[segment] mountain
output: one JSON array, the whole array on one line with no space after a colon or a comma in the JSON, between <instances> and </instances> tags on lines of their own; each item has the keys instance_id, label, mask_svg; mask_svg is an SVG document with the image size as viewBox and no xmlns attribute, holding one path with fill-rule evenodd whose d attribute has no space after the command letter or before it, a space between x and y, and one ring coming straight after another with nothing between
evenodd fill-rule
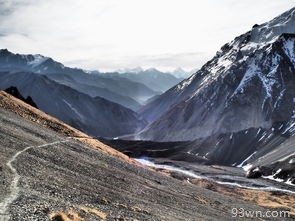
<instances>
[{"instance_id":1,"label":"mountain","mask_svg":"<svg viewBox=\"0 0 295 221\"><path fill-rule=\"evenodd\" d=\"M145 122L134 112L120 105L99 97L94 98L87 95L50 79L47 76L28 72L19 72L15 73L0 73L0 88L4 89L11 86L16 86L23 96L31 96L39 109L90 135L94 136L113 137L136 132L139 129L145 125Z\"/></svg>"},{"instance_id":2,"label":"mountain","mask_svg":"<svg viewBox=\"0 0 295 221\"><path fill-rule=\"evenodd\" d=\"M129 79L133 81L140 82L144 84L154 90L163 92L167 90L178 83L183 79L179 78L178 78L169 73L160 72L160 71L154 68L151 68L144 71L139 72L135 74L129 73L122 74L122 76Z\"/></svg>"},{"instance_id":3,"label":"mountain","mask_svg":"<svg viewBox=\"0 0 295 221\"><path fill-rule=\"evenodd\" d=\"M143 68L139 67L134 67L136 68L125 68L116 70L115 72L122 74L127 73L132 73L136 74L144 71Z\"/></svg>"},{"instance_id":4,"label":"mountain","mask_svg":"<svg viewBox=\"0 0 295 221\"><path fill-rule=\"evenodd\" d=\"M59 83L70 87L80 92L87 94L92 97L101 97L113 102L117 103L128 108L132 110L137 110L142 106L136 100L128 96L129 95L120 94L121 91L125 90L128 94L132 94L136 89L144 91L144 88L140 85L135 84L127 82L121 82L118 80L112 80L105 78L82 74L73 76L73 75L58 73L60 74L53 74L47 75L49 78ZM132 96L138 98L134 93ZM128 89L124 89L125 86ZM128 88L132 88L129 91ZM146 90L149 91L149 89Z\"/></svg>"},{"instance_id":5,"label":"mountain","mask_svg":"<svg viewBox=\"0 0 295 221\"><path fill-rule=\"evenodd\" d=\"M84 84L88 86L93 86L105 89L123 97L128 97L132 99L133 101L137 101L135 105L134 103L135 109L139 107L141 103L150 98L160 93L153 90L141 83L135 82L128 79L122 77L110 78L105 75L89 74L87 75L79 75L73 76L73 79L77 82L83 83ZM56 79L54 75L49 75L50 78ZM125 102L129 102L131 101L127 101Z\"/></svg>"},{"instance_id":6,"label":"mountain","mask_svg":"<svg viewBox=\"0 0 295 221\"><path fill-rule=\"evenodd\" d=\"M15 54L11 52L6 49L1 49L0 52L0 70L3 71L27 71L31 72L47 74L48 73L72 73L70 74L79 73L84 73L83 70L79 69L75 69L66 67L62 64L53 60L52 58L46 57L42 55L36 54L38 55L31 55Z\"/></svg>"},{"instance_id":7,"label":"mountain","mask_svg":"<svg viewBox=\"0 0 295 221\"><path fill-rule=\"evenodd\" d=\"M191 70L193 71L188 72L179 67L180 68L177 68L173 71L171 73L172 75L178 78L184 79L189 77L191 75L195 73L197 71Z\"/></svg>"},{"instance_id":8,"label":"mountain","mask_svg":"<svg viewBox=\"0 0 295 221\"><path fill-rule=\"evenodd\" d=\"M125 71L128 71L123 73L121 69L121 72L108 73L101 74L101 76L105 77L109 77L114 79L119 78L123 78L128 79L131 81L141 83L145 85L153 90L159 92L156 94L160 94L180 82L184 78L180 78L176 77L170 73L165 73L158 70L154 68L149 68L151 69L144 70L137 68L136 69L132 69L129 73L127 68ZM144 100L145 101L152 97L149 97Z\"/></svg>"},{"instance_id":9,"label":"mountain","mask_svg":"<svg viewBox=\"0 0 295 221\"><path fill-rule=\"evenodd\" d=\"M169 90L145 106L140 112L151 123L141 135L141 138L162 141L178 141L193 140L219 134L235 133L250 128L261 128L268 129L278 122L293 122L295 107L294 99L295 95L295 49L294 45L295 37L295 7L271 21L261 25L255 25L252 30L236 38L231 42L224 45L214 58L205 64L198 72Z\"/></svg>"},{"instance_id":10,"label":"mountain","mask_svg":"<svg viewBox=\"0 0 295 221\"><path fill-rule=\"evenodd\" d=\"M145 168L123 154L50 116L1 91L0 96L0 144L1 148L0 157L1 178L0 207L1 220L48 220L52 221L61 220L162 220L166 221L191 220L235 220L228 217L227 210L237 204L253 210L266 212L267 209L251 201L247 201L193 185L185 181L177 180L166 174L159 173L154 170ZM215 189L217 184L211 184Z\"/></svg>"},{"instance_id":11,"label":"mountain","mask_svg":"<svg viewBox=\"0 0 295 221\"><path fill-rule=\"evenodd\" d=\"M160 93L154 91L143 84L139 82L135 82L125 78L116 78L112 79L96 74L90 74L81 69L67 67L60 63L55 61L51 58L40 55L27 55L15 54L3 48L0 52L0 71L16 72L20 71L31 72L42 74L65 85L69 86L79 91L87 94L93 97L101 97L120 104L133 110L136 110L142 106L139 102L141 102Z\"/></svg>"},{"instance_id":12,"label":"mountain","mask_svg":"<svg viewBox=\"0 0 295 221\"><path fill-rule=\"evenodd\" d=\"M269 22L253 26L252 30L236 38L231 42L223 46L213 59L206 63L198 72L150 102L139 112L151 123L136 138L158 141L185 141L182 145L167 151L179 160L186 161L193 159L197 162L205 162L209 164L215 164L240 167L247 169L249 173L249 177L262 176L291 183L295 182L294 158L295 104L294 100L295 96L295 7ZM161 157L163 153L160 148L159 153Z\"/></svg>"}]
</instances>

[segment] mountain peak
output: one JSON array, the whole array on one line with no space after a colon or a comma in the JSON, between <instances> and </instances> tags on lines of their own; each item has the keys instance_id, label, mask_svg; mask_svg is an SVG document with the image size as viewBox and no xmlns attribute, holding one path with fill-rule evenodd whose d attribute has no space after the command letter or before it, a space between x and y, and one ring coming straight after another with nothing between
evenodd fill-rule
<instances>
[{"instance_id":1,"label":"mountain peak","mask_svg":"<svg viewBox=\"0 0 295 221\"><path fill-rule=\"evenodd\" d=\"M251 31L251 41L255 43L262 43L264 44L273 42L276 39L280 36L285 33L295 33L295 7L278 16L272 20L263 24L259 25L254 25Z\"/></svg>"},{"instance_id":2,"label":"mountain peak","mask_svg":"<svg viewBox=\"0 0 295 221\"><path fill-rule=\"evenodd\" d=\"M159 74L160 71L158 69L154 68L148 68L150 69L146 69L145 72L158 72Z\"/></svg>"},{"instance_id":3,"label":"mountain peak","mask_svg":"<svg viewBox=\"0 0 295 221\"><path fill-rule=\"evenodd\" d=\"M12 54L8 49L0 49L0 55L7 55Z\"/></svg>"},{"instance_id":4,"label":"mountain peak","mask_svg":"<svg viewBox=\"0 0 295 221\"><path fill-rule=\"evenodd\" d=\"M172 74L178 78L186 78L191 74L187 72L180 67L179 67L177 68L173 71L170 73Z\"/></svg>"},{"instance_id":5,"label":"mountain peak","mask_svg":"<svg viewBox=\"0 0 295 221\"><path fill-rule=\"evenodd\" d=\"M35 67L41 64L50 58L48 57L46 57L39 54L35 54L37 55L33 55L33 59L27 63L33 67Z\"/></svg>"}]
</instances>

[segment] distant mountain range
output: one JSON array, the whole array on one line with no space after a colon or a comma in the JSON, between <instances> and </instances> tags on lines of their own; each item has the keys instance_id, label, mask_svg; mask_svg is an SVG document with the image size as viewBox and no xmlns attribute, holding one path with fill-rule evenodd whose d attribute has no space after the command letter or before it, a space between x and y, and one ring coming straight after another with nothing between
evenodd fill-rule
<instances>
[{"instance_id":1,"label":"distant mountain range","mask_svg":"<svg viewBox=\"0 0 295 221\"><path fill-rule=\"evenodd\" d=\"M149 68L151 69L144 70L140 68L135 68L137 69L133 69L128 72L120 73L116 72L112 73L96 73L99 75L103 77L108 77L116 79L119 78L123 78L128 79L131 81L141 83L145 85L155 91L160 92L159 94L164 92L173 86L177 84L183 80L185 78L178 78L173 75L173 74L169 73L165 73L158 70L154 68Z\"/></svg>"},{"instance_id":2,"label":"distant mountain range","mask_svg":"<svg viewBox=\"0 0 295 221\"><path fill-rule=\"evenodd\" d=\"M26 72L31 72L45 75L54 80L62 84L72 87L77 90L93 97L98 96L120 104L134 110L138 109L141 105L139 102L143 102L148 99L160 93L159 91L155 91L143 84L138 82L132 81L126 78L121 77L111 78L105 76L89 74L81 69L67 67L60 63L53 60L53 59L40 55L27 55L15 54L5 49L0 50L0 71L17 72L21 71Z\"/></svg>"},{"instance_id":3,"label":"distant mountain range","mask_svg":"<svg viewBox=\"0 0 295 221\"><path fill-rule=\"evenodd\" d=\"M170 72L166 72L160 71L156 69L156 71L168 74L170 74L177 78L187 78L191 75L195 73L198 70L195 68L190 71L186 71L184 70L180 67L179 67L174 70ZM114 72L116 72L122 74L128 73L137 74L141 73L148 70L152 70L156 68L150 68L145 70L141 67L134 67L136 68L131 68L119 69Z\"/></svg>"},{"instance_id":4,"label":"distant mountain range","mask_svg":"<svg viewBox=\"0 0 295 221\"><path fill-rule=\"evenodd\" d=\"M169 73L161 72L155 69L144 70L140 68L130 69L126 69L124 74L122 71L111 73L101 73L97 71L86 71L76 68L70 68L65 66L61 63L55 61L51 58L40 55L31 55L15 54L3 48L0 52L0 71L16 72L20 71L37 73L45 75L54 80L60 83L71 87L79 91L87 94L93 97L101 97L124 106L133 110L138 110L149 99L164 92L184 79L185 78L178 78ZM183 71L181 75L186 75Z\"/></svg>"}]
</instances>

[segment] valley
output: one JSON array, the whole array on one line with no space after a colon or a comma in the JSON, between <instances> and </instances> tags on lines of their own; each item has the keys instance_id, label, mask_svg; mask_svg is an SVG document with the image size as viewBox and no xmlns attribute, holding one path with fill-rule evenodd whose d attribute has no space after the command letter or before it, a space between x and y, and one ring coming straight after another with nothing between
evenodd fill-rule
<instances>
[{"instance_id":1,"label":"valley","mask_svg":"<svg viewBox=\"0 0 295 221\"><path fill-rule=\"evenodd\" d=\"M111 148L97 141L96 147L85 142L88 136L45 114L40 114L38 110L29 106L22 102L2 93L0 101L1 106L0 111L1 137L0 141L1 149L1 189L1 213L1 219L6 220L73 220L79 219L110 220L122 219L129 220L211 220L215 218L221 220L234 220L230 210L238 204L242 207L252 210L268 211L267 208L245 201L225 196L220 193L205 189L189 183L175 179L165 173L161 173L142 167L135 162L121 155ZM15 113L7 110L18 105L18 108L14 108Z\"/></svg>"}]
</instances>

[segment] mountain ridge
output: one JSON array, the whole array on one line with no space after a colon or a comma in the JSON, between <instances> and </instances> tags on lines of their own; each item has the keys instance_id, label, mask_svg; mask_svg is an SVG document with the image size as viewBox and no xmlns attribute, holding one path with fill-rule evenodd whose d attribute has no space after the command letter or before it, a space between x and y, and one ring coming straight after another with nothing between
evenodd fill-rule
<instances>
[{"instance_id":1,"label":"mountain ridge","mask_svg":"<svg viewBox=\"0 0 295 221\"><path fill-rule=\"evenodd\" d=\"M19 72L17 73L0 73L0 88L4 89L12 85L18 88L18 89L23 96L31 96L34 101L40 109L82 131L94 136L99 136L114 137L125 134L132 133L145 124L143 120L133 111L120 105L99 97L93 98L86 94L77 91L67 86L57 83L46 76L33 73Z\"/></svg>"},{"instance_id":2,"label":"mountain ridge","mask_svg":"<svg viewBox=\"0 0 295 221\"><path fill-rule=\"evenodd\" d=\"M126 78L110 78L99 76L99 74L92 74L77 68L70 68L63 65L62 63L55 61L51 58L40 55L31 55L15 54L5 49L0 49L0 71L5 72L31 72L39 74L46 75L52 79L61 82L66 85L74 87L74 88L91 96L98 96L120 104L133 110L136 110L141 107L140 101L153 97L159 93L159 92L154 91L144 84L132 81ZM87 90L86 86L90 85L91 89ZM66 76L67 80L62 79L62 76ZM112 93L105 93L108 91Z\"/></svg>"}]
</instances>

